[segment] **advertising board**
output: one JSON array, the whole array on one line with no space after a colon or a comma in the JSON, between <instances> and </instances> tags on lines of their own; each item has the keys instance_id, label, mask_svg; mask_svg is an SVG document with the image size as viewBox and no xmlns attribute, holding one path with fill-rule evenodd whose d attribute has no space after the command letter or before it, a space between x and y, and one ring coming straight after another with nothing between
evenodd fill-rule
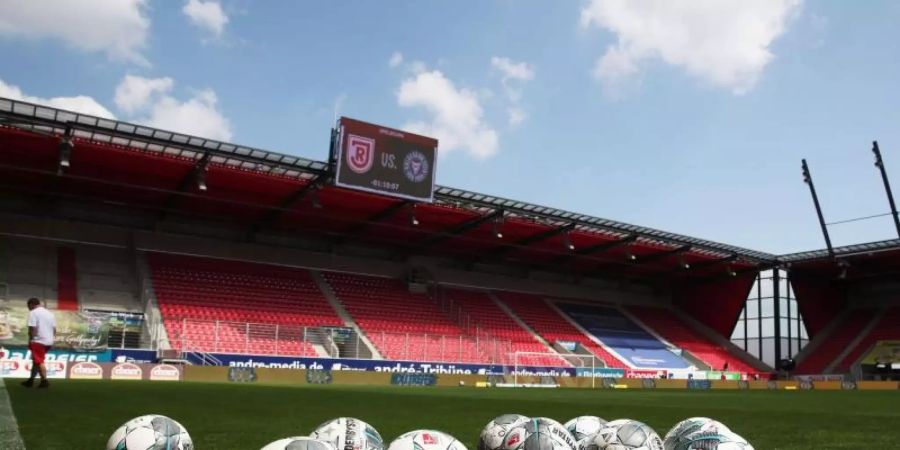
<instances>
[{"instance_id":1,"label":"advertising board","mask_svg":"<svg viewBox=\"0 0 900 450\"><path fill-rule=\"evenodd\" d=\"M438 143L435 139L348 118L342 116L338 125L339 137L335 157L336 171L335 182L337 186L423 202L433 202L433 195Z\"/></svg>"}]
</instances>

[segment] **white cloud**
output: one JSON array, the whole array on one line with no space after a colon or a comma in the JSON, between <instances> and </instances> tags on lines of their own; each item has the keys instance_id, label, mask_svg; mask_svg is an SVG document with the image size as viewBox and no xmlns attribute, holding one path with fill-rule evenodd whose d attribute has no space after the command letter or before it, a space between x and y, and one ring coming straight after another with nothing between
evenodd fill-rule
<instances>
[{"instance_id":1,"label":"white cloud","mask_svg":"<svg viewBox=\"0 0 900 450\"><path fill-rule=\"evenodd\" d=\"M409 71L415 74L419 74L427 71L428 70L427 66L424 62L420 61L412 61L409 65Z\"/></svg>"},{"instance_id":2,"label":"white cloud","mask_svg":"<svg viewBox=\"0 0 900 450\"><path fill-rule=\"evenodd\" d=\"M186 100L180 100L171 95L171 91L174 87L174 80L168 77L151 79L127 74L116 88L115 102L120 109L134 116L134 121L153 127L213 139L227 141L232 138L231 124L218 108L218 99L216 93L209 88L195 92L192 97Z\"/></svg>"},{"instance_id":3,"label":"white cloud","mask_svg":"<svg viewBox=\"0 0 900 450\"><path fill-rule=\"evenodd\" d=\"M799 10L803 0L591 0L581 13L582 27L598 26L616 34L617 42L609 46L595 66L594 75L609 89L615 89L619 83L632 79L640 73L640 63L646 60L658 58L716 86L729 89L736 94L745 93L755 85L764 69L773 57L769 45L785 32L789 21Z\"/></svg>"},{"instance_id":4,"label":"white cloud","mask_svg":"<svg viewBox=\"0 0 900 450\"><path fill-rule=\"evenodd\" d=\"M127 113L132 113L146 106L151 99L151 96L168 92L172 89L174 82L171 78L167 77L153 79L130 75L126 75L117 87L115 91L114 101L117 107Z\"/></svg>"},{"instance_id":5,"label":"white cloud","mask_svg":"<svg viewBox=\"0 0 900 450\"><path fill-rule=\"evenodd\" d=\"M522 91L524 84L534 79L535 75L535 70L531 65L525 62L516 62L506 57L499 57L495 56L491 58L491 68L501 74L501 82L508 101L513 105L508 110L509 125L513 127L517 126L523 122L527 116L523 109L519 105L522 98Z\"/></svg>"},{"instance_id":6,"label":"white cloud","mask_svg":"<svg viewBox=\"0 0 900 450\"><path fill-rule=\"evenodd\" d=\"M503 81L506 81L511 79L523 81L528 81L534 79L534 69L528 64L524 62L515 62L506 57L497 57L495 56L491 58L491 67L501 72Z\"/></svg>"},{"instance_id":7,"label":"white cloud","mask_svg":"<svg viewBox=\"0 0 900 450\"><path fill-rule=\"evenodd\" d=\"M512 107L508 109L508 118L510 126L515 127L519 125L527 118L527 114L520 108L516 107Z\"/></svg>"},{"instance_id":8,"label":"white cloud","mask_svg":"<svg viewBox=\"0 0 900 450\"><path fill-rule=\"evenodd\" d=\"M229 120L217 109L217 97L214 91L209 88L196 93L193 97L186 101L181 101L169 96L164 96L152 105L149 116L139 121L149 126L166 130L170 130L217 140L228 141L233 137Z\"/></svg>"},{"instance_id":9,"label":"white cloud","mask_svg":"<svg viewBox=\"0 0 900 450\"><path fill-rule=\"evenodd\" d=\"M227 141L233 138L230 123L218 109L218 98L213 90L205 89L194 93L192 97L184 101L176 98L170 94L175 82L169 77L153 79L127 75L117 87L114 101L119 108L128 115L127 120L157 128L209 138ZM0 96L13 99L96 116L116 120L115 114L92 98L87 96L41 98L24 94L20 88L0 80Z\"/></svg>"},{"instance_id":10,"label":"white cloud","mask_svg":"<svg viewBox=\"0 0 900 450\"><path fill-rule=\"evenodd\" d=\"M464 88L458 88L438 70L424 70L403 81L397 93L398 104L403 107L422 107L430 114L430 120L407 123L403 128L412 132L435 137L441 141L439 145L442 152L462 150L479 159L486 159L497 153L499 142L498 134L483 118L483 110L476 93Z\"/></svg>"},{"instance_id":11,"label":"white cloud","mask_svg":"<svg viewBox=\"0 0 900 450\"><path fill-rule=\"evenodd\" d=\"M398 52L394 52L391 56L389 60L389 67L393 68L398 66L403 63L404 58L403 57L402 53Z\"/></svg>"},{"instance_id":12,"label":"white cloud","mask_svg":"<svg viewBox=\"0 0 900 450\"><path fill-rule=\"evenodd\" d=\"M45 0L1 0L0 8L0 37L8 37L32 39L50 38L58 39L79 50L106 53L110 58L145 65L149 64L141 52L146 44L150 21L146 9L146 0L89 0L67 1Z\"/></svg>"},{"instance_id":13,"label":"white cloud","mask_svg":"<svg viewBox=\"0 0 900 450\"><path fill-rule=\"evenodd\" d=\"M43 98L31 96L24 94L19 87L5 83L3 80L0 80L0 97L4 97L26 102L44 105L52 107L110 119L115 119L114 115L106 108L92 98L87 96L61 97Z\"/></svg>"},{"instance_id":14,"label":"white cloud","mask_svg":"<svg viewBox=\"0 0 900 450\"><path fill-rule=\"evenodd\" d=\"M218 1L214 0L205 1L201 0L188 0L183 7L182 11L190 20L194 25L209 32L215 37L220 37L224 31L225 27L229 21L228 17L225 13Z\"/></svg>"}]
</instances>

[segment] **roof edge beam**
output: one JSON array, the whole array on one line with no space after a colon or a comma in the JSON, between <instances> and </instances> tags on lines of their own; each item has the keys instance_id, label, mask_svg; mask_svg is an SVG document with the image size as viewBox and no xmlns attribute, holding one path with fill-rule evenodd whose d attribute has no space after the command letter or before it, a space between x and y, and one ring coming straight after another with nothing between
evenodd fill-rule
<instances>
[{"instance_id":1,"label":"roof edge beam","mask_svg":"<svg viewBox=\"0 0 900 450\"><path fill-rule=\"evenodd\" d=\"M683 245L674 249L667 250L643 256L638 256L636 260L637 263L644 263L658 261L664 259L668 257L677 255L682 254L692 249L694 247L691 245Z\"/></svg>"},{"instance_id":2,"label":"roof edge beam","mask_svg":"<svg viewBox=\"0 0 900 450\"><path fill-rule=\"evenodd\" d=\"M318 175L296 190L282 199L276 208L268 211L249 228L247 235L247 240L250 241L261 231L275 223L284 213L291 209L303 200L309 194L311 190L320 188L322 175Z\"/></svg>"},{"instance_id":3,"label":"roof edge beam","mask_svg":"<svg viewBox=\"0 0 900 450\"><path fill-rule=\"evenodd\" d=\"M413 203L409 200L401 200L373 214L364 221L356 224L349 228L343 235L343 236L335 241L334 245L341 245L351 238L362 234L372 226L389 218Z\"/></svg>"}]
</instances>

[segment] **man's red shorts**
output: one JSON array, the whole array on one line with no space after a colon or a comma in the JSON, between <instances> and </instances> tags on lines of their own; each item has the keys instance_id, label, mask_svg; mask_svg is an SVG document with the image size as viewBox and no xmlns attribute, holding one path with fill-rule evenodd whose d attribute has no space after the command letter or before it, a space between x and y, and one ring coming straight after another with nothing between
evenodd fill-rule
<instances>
[{"instance_id":1,"label":"man's red shorts","mask_svg":"<svg viewBox=\"0 0 900 450\"><path fill-rule=\"evenodd\" d=\"M33 362L38 365L44 364L46 354L50 349L51 347L46 345L35 342L29 342L29 350L31 351L32 355Z\"/></svg>"}]
</instances>

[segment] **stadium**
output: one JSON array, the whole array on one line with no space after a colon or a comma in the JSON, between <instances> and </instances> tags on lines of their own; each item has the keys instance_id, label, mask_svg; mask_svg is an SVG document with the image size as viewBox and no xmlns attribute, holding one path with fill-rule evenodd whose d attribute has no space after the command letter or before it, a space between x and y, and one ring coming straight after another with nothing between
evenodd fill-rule
<instances>
[{"instance_id":1,"label":"stadium","mask_svg":"<svg viewBox=\"0 0 900 450\"><path fill-rule=\"evenodd\" d=\"M721 420L758 448L820 448L893 447L896 440L897 344L900 340L900 239L781 256L445 186L399 195L383 195L372 182L359 189L341 172L352 136L367 136L381 148L401 148L404 133L346 119L333 131L331 160L316 161L0 98L0 171L2 175L0 262L2 370L19 429L28 448L101 448L115 427L133 417L153 413L175 418L191 432L196 448L258 448L280 437L310 433L320 422L343 416L365 419L388 440L412 428L440 428L474 449L480 428L499 414L514 413L567 420L582 414L638 418L662 433L683 418L706 415ZM53 394L33 397L14 382L28 373L23 337L24 300L41 297L58 316L60 342L47 359ZM37 417L48 410L57 426L47 433Z\"/></svg>"}]
</instances>

